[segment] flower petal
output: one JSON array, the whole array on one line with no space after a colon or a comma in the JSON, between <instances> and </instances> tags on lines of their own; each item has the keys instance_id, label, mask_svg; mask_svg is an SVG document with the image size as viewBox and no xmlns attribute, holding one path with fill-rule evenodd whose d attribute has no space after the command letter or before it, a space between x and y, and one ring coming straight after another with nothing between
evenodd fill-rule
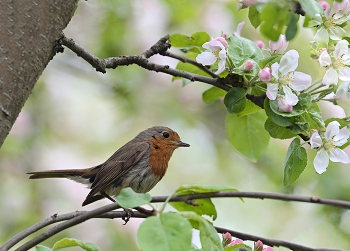
<instances>
[{"instance_id":1,"label":"flower petal","mask_svg":"<svg viewBox=\"0 0 350 251\"><path fill-rule=\"evenodd\" d=\"M329 68L326 72L323 78L322 83L323 84L329 86L327 85L337 84L338 82L338 74L335 70L334 68Z\"/></svg>"},{"instance_id":2,"label":"flower petal","mask_svg":"<svg viewBox=\"0 0 350 251\"><path fill-rule=\"evenodd\" d=\"M279 65L276 61L275 63L271 65L271 72L273 77L277 80L278 80L278 73Z\"/></svg>"},{"instance_id":3,"label":"flower petal","mask_svg":"<svg viewBox=\"0 0 350 251\"><path fill-rule=\"evenodd\" d=\"M331 58L327 51L328 50L323 50L318 59L319 63L322 67L325 67L331 64L332 63Z\"/></svg>"},{"instance_id":4,"label":"flower petal","mask_svg":"<svg viewBox=\"0 0 350 251\"><path fill-rule=\"evenodd\" d=\"M282 88L285 94L286 101L293 106L297 104L299 100L298 99L298 98L292 91L288 86L282 86Z\"/></svg>"},{"instance_id":5,"label":"flower petal","mask_svg":"<svg viewBox=\"0 0 350 251\"><path fill-rule=\"evenodd\" d=\"M286 53L282 58L281 57L279 68L279 72L283 74L281 75L287 75L287 73L293 71L297 68L298 64L299 55L297 51L295 50L291 50L287 52Z\"/></svg>"},{"instance_id":6,"label":"flower petal","mask_svg":"<svg viewBox=\"0 0 350 251\"><path fill-rule=\"evenodd\" d=\"M347 127L344 127L340 129L338 134L334 136L333 141L334 139L334 143L332 143L336 146L341 146L345 144L345 142L346 144L350 135L350 132Z\"/></svg>"},{"instance_id":7,"label":"flower petal","mask_svg":"<svg viewBox=\"0 0 350 251\"><path fill-rule=\"evenodd\" d=\"M320 149L317 153L313 162L314 166L315 169L318 174L321 174L325 172L329 164L329 156L327 152L323 149Z\"/></svg>"},{"instance_id":8,"label":"flower petal","mask_svg":"<svg viewBox=\"0 0 350 251\"><path fill-rule=\"evenodd\" d=\"M329 34L326 29L323 26L319 29L318 29L314 37L315 40L318 41L323 42L327 44L328 44L329 40Z\"/></svg>"},{"instance_id":9,"label":"flower petal","mask_svg":"<svg viewBox=\"0 0 350 251\"><path fill-rule=\"evenodd\" d=\"M314 132L310 138L310 142L309 140L311 147L312 148L317 148L322 146L323 144L322 140L318 132L316 132L318 131Z\"/></svg>"},{"instance_id":10,"label":"flower petal","mask_svg":"<svg viewBox=\"0 0 350 251\"><path fill-rule=\"evenodd\" d=\"M294 77L294 81L289 84L289 85L293 90L298 91L302 91L309 87L311 84L312 80L310 75L300 72L295 71L293 77Z\"/></svg>"},{"instance_id":11,"label":"flower petal","mask_svg":"<svg viewBox=\"0 0 350 251\"><path fill-rule=\"evenodd\" d=\"M332 26L328 29L330 30L330 34L329 35L332 40L340 40L346 35L346 31L342 28L338 26Z\"/></svg>"},{"instance_id":12,"label":"flower petal","mask_svg":"<svg viewBox=\"0 0 350 251\"><path fill-rule=\"evenodd\" d=\"M336 135L339 133L339 126L340 126L339 122L335 121L330 122L327 126L326 131L324 135L327 141L331 139Z\"/></svg>"},{"instance_id":13,"label":"flower petal","mask_svg":"<svg viewBox=\"0 0 350 251\"><path fill-rule=\"evenodd\" d=\"M339 100L346 96L349 91L349 86L350 82L345 82L341 83L338 87L334 98L337 100Z\"/></svg>"},{"instance_id":14,"label":"flower petal","mask_svg":"<svg viewBox=\"0 0 350 251\"><path fill-rule=\"evenodd\" d=\"M197 56L196 59L197 62L203 65L211 65L215 63L217 59L213 53L209 52L203 52Z\"/></svg>"},{"instance_id":15,"label":"flower petal","mask_svg":"<svg viewBox=\"0 0 350 251\"><path fill-rule=\"evenodd\" d=\"M339 69L338 67L339 73L339 79L343 81L350 81L350 68L348 67L340 67Z\"/></svg>"},{"instance_id":16,"label":"flower petal","mask_svg":"<svg viewBox=\"0 0 350 251\"><path fill-rule=\"evenodd\" d=\"M267 97L271 100L275 100L277 95L278 89L278 84L267 84L267 89L266 93Z\"/></svg>"},{"instance_id":17,"label":"flower petal","mask_svg":"<svg viewBox=\"0 0 350 251\"><path fill-rule=\"evenodd\" d=\"M348 45L349 45L348 41L344 40L342 40L338 42L335 47L334 53L334 57L337 59L341 57L343 55L348 52Z\"/></svg>"},{"instance_id":18,"label":"flower petal","mask_svg":"<svg viewBox=\"0 0 350 251\"><path fill-rule=\"evenodd\" d=\"M331 149L330 150L330 160L334 162L340 162L345 164L350 163L350 159L348 155L342 150L338 148L333 148Z\"/></svg>"}]
</instances>

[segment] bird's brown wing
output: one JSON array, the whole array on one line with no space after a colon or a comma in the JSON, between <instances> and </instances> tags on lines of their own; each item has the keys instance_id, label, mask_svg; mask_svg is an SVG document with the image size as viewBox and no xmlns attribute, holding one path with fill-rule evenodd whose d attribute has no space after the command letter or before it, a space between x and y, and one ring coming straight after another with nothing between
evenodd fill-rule
<instances>
[{"instance_id":1,"label":"bird's brown wing","mask_svg":"<svg viewBox=\"0 0 350 251\"><path fill-rule=\"evenodd\" d=\"M114 182L125 175L130 169L136 163L147 153L150 148L149 143L145 142L138 142L133 144L125 145L109 158L101 167L96 176L93 183L92 182L91 190L86 199L87 200L92 197L98 192L102 192L109 186Z\"/></svg>"}]
</instances>

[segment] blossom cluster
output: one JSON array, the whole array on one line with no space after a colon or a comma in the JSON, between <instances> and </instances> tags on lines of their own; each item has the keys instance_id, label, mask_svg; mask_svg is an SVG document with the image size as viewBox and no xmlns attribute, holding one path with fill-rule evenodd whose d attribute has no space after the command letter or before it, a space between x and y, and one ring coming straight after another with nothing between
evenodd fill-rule
<instances>
[{"instance_id":1,"label":"blossom cluster","mask_svg":"<svg viewBox=\"0 0 350 251\"><path fill-rule=\"evenodd\" d=\"M350 54L349 43L345 38L346 32L343 28L346 22L350 20L350 0L344 0L340 2L335 1L331 7L326 1L318 1L324 12L320 14L316 14L309 23L309 27L316 27L317 31L311 44L313 58L317 59L320 66L326 69L321 81L322 85L313 85L311 76L303 72L297 71L299 58L299 53L295 50L287 50L289 43L283 33L277 41L270 41L267 49L261 40L253 41L263 53L265 58L274 58L264 66L260 68L257 62L249 58L239 65L235 65L230 57L229 46L235 46L227 42L228 35L223 35L203 44L204 51L197 56L196 61L203 65L215 65L215 75L225 72L242 75L245 82L266 92L266 97L277 104L278 112L285 114L292 113L294 108L299 102L299 94L308 92L312 102L316 102L319 93L326 89L335 92L333 100L350 98ZM323 123L317 125L321 126L317 130L313 128L308 131L310 138L309 143L312 149L316 149L317 153L313 162L316 172L320 174L326 171L330 160L334 162L350 163L350 157L340 148L347 143L350 135L350 131L346 126L342 126L336 121L331 121L325 129ZM240 0L238 9L249 7L263 2L263 0ZM235 36L241 36L244 21L238 25ZM256 73L251 72L257 68ZM329 93L325 91L325 96Z\"/></svg>"}]
</instances>

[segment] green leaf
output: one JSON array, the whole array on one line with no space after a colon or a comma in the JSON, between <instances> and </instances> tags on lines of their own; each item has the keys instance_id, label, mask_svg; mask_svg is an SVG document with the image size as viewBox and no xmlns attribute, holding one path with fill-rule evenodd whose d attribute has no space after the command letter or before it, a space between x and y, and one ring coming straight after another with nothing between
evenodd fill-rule
<instances>
[{"instance_id":1,"label":"green leaf","mask_svg":"<svg viewBox=\"0 0 350 251\"><path fill-rule=\"evenodd\" d=\"M216 230L215 229L209 222L200 216L194 213L190 212L183 212L180 214L189 219L192 224L193 222L200 232L200 237L202 248L203 251L223 251L223 248L219 237Z\"/></svg>"},{"instance_id":2,"label":"green leaf","mask_svg":"<svg viewBox=\"0 0 350 251\"><path fill-rule=\"evenodd\" d=\"M177 189L175 192L176 195L181 195L199 193L209 193L220 192L229 191L234 192L238 191L236 188L228 186L219 186L199 185L183 185L178 188Z\"/></svg>"},{"instance_id":3,"label":"green leaf","mask_svg":"<svg viewBox=\"0 0 350 251\"><path fill-rule=\"evenodd\" d=\"M285 24L286 26L289 22L290 16L289 8L278 3L270 3L266 4L261 13L260 18L262 22L260 26L260 29L261 33L271 40L273 41L277 41L281 33L282 35L284 28Z\"/></svg>"},{"instance_id":4,"label":"green leaf","mask_svg":"<svg viewBox=\"0 0 350 251\"><path fill-rule=\"evenodd\" d=\"M94 244L89 242L85 242L80 240L69 238L65 238L61 240L56 242L53 247L53 250L56 250L64 248L78 246L85 250L90 251L99 251L100 249Z\"/></svg>"},{"instance_id":5,"label":"green leaf","mask_svg":"<svg viewBox=\"0 0 350 251\"><path fill-rule=\"evenodd\" d=\"M227 92L217 87L213 87L207 90L203 93L202 98L204 102L209 103L224 96Z\"/></svg>"},{"instance_id":6,"label":"green leaf","mask_svg":"<svg viewBox=\"0 0 350 251\"><path fill-rule=\"evenodd\" d=\"M245 109L247 100L246 97L247 90L243 88L233 87L229 90L229 92L225 95L224 102L224 103L229 113L237 113L241 112Z\"/></svg>"},{"instance_id":7,"label":"green leaf","mask_svg":"<svg viewBox=\"0 0 350 251\"><path fill-rule=\"evenodd\" d=\"M296 136L291 130L287 128L276 124L269 118L268 118L265 123L265 130L268 131L271 137L281 139L285 139L292 138Z\"/></svg>"},{"instance_id":8,"label":"green leaf","mask_svg":"<svg viewBox=\"0 0 350 251\"><path fill-rule=\"evenodd\" d=\"M261 69L267 67L271 67L272 64L276 62L279 62L282 56L283 55L278 54L274 54L274 55L264 58L263 59L259 61L259 66Z\"/></svg>"},{"instance_id":9,"label":"green leaf","mask_svg":"<svg viewBox=\"0 0 350 251\"><path fill-rule=\"evenodd\" d=\"M260 18L260 14L256 7L257 6L251 5L253 6L250 6L249 10L248 17L251 23L254 28L258 28L258 26L259 26L261 22Z\"/></svg>"},{"instance_id":10,"label":"green leaf","mask_svg":"<svg viewBox=\"0 0 350 251\"><path fill-rule=\"evenodd\" d=\"M307 122L295 122L292 126L292 130L291 128L292 133L297 134L303 133L308 131L309 129L309 123Z\"/></svg>"},{"instance_id":11,"label":"green leaf","mask_svg":"<svg viewBox=\"0 0 350 251\"><path fill-rule=\"evenodd\" d=\"M159 217L155 216L148 217L140 226L137 233L137 240L140 247L142 251L188 251L191 247L192 229L191 225L188 220L179 214L175 213L162 213Z\"/></svg>"},{"instance_id":12,"label":"green leaf","mask_svg":"<svg viewBox=\"0 0 350 251\"><path fill-rule=\"evenodd\" d=\"M197 213L199 215L207 215L213 218L214 221L217 217L217 212L215 206L212 202L210 198L204 199L194 199L193 201L197 205L190 204L183 202L170 202L169 204L179 211L189 211ZM190 185L183 185L176 190L175 195L182 195L200 193L211 193L225 191L238 191L236 188L224 186L212 186Z\"/></svg>"},{"instance_id":13,"label":"green leaf","mask_svg":"<svg viewBox=\"0 0 350 251\"><path fill-rule=\"evenodd\" d=\"M294 13L295 14L291 14L290 19L290 21L287 27L286 32L286 40L288 41L292 40L295 36L297 32L298 28L298 15Z\"/></svg>"},{"instance_id":14,"label":"green leaf","mask_svg":"<svg viewBox=\"0 0 350 251\"><path fill-rule=\"evenodd\" d=\"M299 2L303 10L312 18L317 14L319 14L323 13L323 9L320 4L316 1L310 0L299 0Z\"/></svg>"},{"instance_id":15,"label":"green leaf","mask_svg":"<svg viewBox=\"0 0 350 251\"><path fill-rule=\"evenodd\" d=\"M266 150L269 142L270 137L264 128L264 124L266 120L265 111L261 110L246 116L238 117L237 115L231 114L228 115L226 121L226 132L228 136L230 142L236 150L247 158L254 162L258 160Z\"/></svg>"},{"instance_id":16,"label":"green leaf","mask_svg":"<svg viewBox=\"0 0 350 251\"><path fill-rule=\"evenodd\" d=\"M311 106L312 102L312 98L310 94L308 93L302 93L298 95L298 99L299 99L298 103L301 107L302 109L306 110Z\"/></svg>"},{"instance_id":17,"label":"green leaf","mask_svg":"<svg viewBox=\"0 0 350 251\"><path fill-rule=\"evenodd\" d=\"M250 59L256 62L257 63L264 58L264 57L260 49L254 42L250 40L234 34L227 39L228 45L228 54L229 56L232 60L236 67L240 65L247 60Z\"/></svg>"},{"instance_id":18,"label":"green leaf","mask_svg":"<svg viewBox=\"0 0 350 251\"><path fill-rule=\"evenodd\" d=\"M247 245L242 243L243 244L235 244L234 246L230 246L225 248L224 251L240 251L242 249L246 250L250 250L251 251L252 249L251 247Z\"/></svg>"},{"instance_id":19,"label":"green leaf","mask_svg":"<svg viewBox=\"0 0 350 251\"><path fill-rule=\"evenodd\" d=\"M325 127L325 122L323 120L321 113L321 111L317 103L313 103L309 108L307 111L307 112L311 119L315 122L318 127L323 128ZM315 126L313 126L311 125L313 129L319 129Z\"/></svg>"},{"instance_id":20,"label":"green leaf","mask_svg":"<svg viewBox=\"0 0 350 251\"><path fill-rule=\"evenodd\" d=\"M266 114L272 122L279 126L284 127L292 125L292 122L293 118L287 118L277 114L271 109L271 105L270 102L271 102L267 97L264 102L264 107Z\"/></svg>"},{"instance_id":21,"label":"green leaf","mask_svg":"<svg viewBox=\"0 0 350 251\"><path fill-rule=\"evenodd\" d=\"M132 188L128 187L121 190L120 194L116 197L116 202L121 206L124 208L132 208L140 206L146 204L150 203L151 199L151 195L147 193L138 193L134 192Z\"/></svg>"},{"instance_id":22,"label":"green leaf","mask_svg":"<svg viewBox=\"0 0 350 251\"><path fill-rule=\"evenodd\" d=\"M38 245L36 246L35 247L36 251L52 251L52 249L48 247L42 245Z\"/></svg>"},{"instance_id":23,"label":"green leaf","mask_svg":"<svg viewBox=\"0 0 350 251\"><path fill-rule=\"evenodd\" d=\"M193 33L190 37L182 34L172 34L169 39L169 43L174 47L193 47L195 46L202 47L202 45L206 42L210 41L210 35L205 32L195 32L197 33Z\"/></svg>"},{"instance_id":24,"label":"green leaf","mask_svg":"<svg viewBox=\"0 0 350 251\"><path fill-rule=\"evenodd\" d=\"M237 115L238 117L243 116L254 113L262 109L262 108L256 105L252 102L249 100L247 100L245 109L241 112L240 111Z\"/></svg>"},{"instance_id":25,"label":"green leaf","mask_svg":"<svg viewBox=\"0 0 350 251\"><path fill-rule=\"evenodd\" d=\"M305 148L300 144L300 140L299 138L295 138L291 143L288 149L286 157L284 164L284 171L283 184L284 186L288 186L290 185L297 180L300 175L304 170L306 166L307 162L307 154Z\"/></svg>"}]
</instances>

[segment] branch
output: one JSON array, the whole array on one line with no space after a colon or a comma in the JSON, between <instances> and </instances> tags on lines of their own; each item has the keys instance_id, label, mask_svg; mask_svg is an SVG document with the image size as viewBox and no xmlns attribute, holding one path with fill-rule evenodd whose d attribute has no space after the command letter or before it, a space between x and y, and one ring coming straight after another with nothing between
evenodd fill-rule
<instances>
[{"instance_id":1,"label":"branch","mask_svg":"<svg viewBox=\"0 0 350 251\"><path fill-rule=\"evenodd\" d=\"M212 85L224 90L228 91L230 87L220 83L217 78L212 78L175 69L172 68L167 65L161 65L153 63L147 60L152 56L158 54L163 54L170 48L170 44L166 42L170 36L168 34L162 38L155 44L149 49L144 52L140 55L134 55L114 57L104 59L100 59L90 53L75 43L72 39L68 38L63 35L61 39L61 43L81 57L94 67L98 72L106 73L106 69L114 69L120 66L127 66L133 64L139 65L141 67L148 70L157 72L161 72L177 77L182 77L188 79L192 81L198 81Z\"/></svg>"},{"instance_id":2,"label":"branch","mask_svg":"<svg viewBox=\"0 0 350 251\"><path fill-rule=\"evenodd\" d=\"M58 216L59 215L54 215L34 225L23 231L4 244L0 249L0 251L5 251L12 247L17 243L33 233L49 225L62 221L67 221L53 227L19 247L16 251L27 250L32 247L49 238L55 234L80 223L92 218L119 218L127 216L125 212L119 212L111 211L121 207L116 203L115 203L90 211L79 211ZM209 193L174 196L170 199L170 202L182 201L186 202L195 199L229 197L264 199L272 199L286 201L292 201L312 203L334 206L350 209L350 202L338 200L324 199L313 196L301 196L275 193L253 192L219 192L217 193ZM224 230L221 228L217 227L218 232L224 231L229 232L234 236L246 240L261 240L268 245L273 246L282 246L290 248L294 250L327 250L325 249L314 249L287 242L259 237L229 230ZM143 218L150 216L152 212L141 208L137 208L138 212L135 210L132 217ZM155 203L160 202L165 202L168 197L166 196L154 196L151 202ZM305 249L299 249L295 247L302 247Z\"/></svg>"},{"instance_id":3,"label":"branch","mask_svg":"<svg viewBox=\"0 0 350 251\"><path fill-rule=\"evenodd\" d=\"M233 236L240 239L245 240L257 241L259 240L261 241L265 244L272 247L280 247L280 246L289 248L290 250L307 251L340 251L342 250L334 249L326 249L322 248L320 249L316 249L301 245L281 240L271 239L257 236L239 232L224 228L214 226L217 231L218 232L223 234L224 233L228 232Z\"/></svg>"}]
</instances>

